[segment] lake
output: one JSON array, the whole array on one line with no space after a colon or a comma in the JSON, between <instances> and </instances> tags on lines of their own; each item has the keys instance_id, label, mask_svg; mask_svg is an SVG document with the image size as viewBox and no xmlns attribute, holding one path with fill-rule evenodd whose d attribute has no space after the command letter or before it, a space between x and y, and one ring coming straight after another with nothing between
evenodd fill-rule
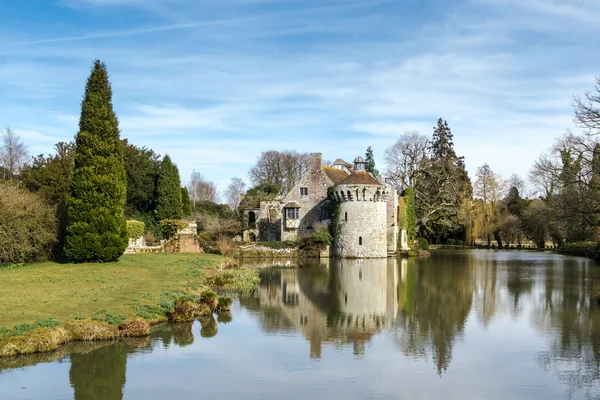
<instances>
[{"instance_id":1,"label":"lake","mask_svg":"<svg viewBox=\"0 0 600 400\"><path fill-rule=\"evenodd\" d=\"M600 268L593 261L540 252L475 250L433 252L431 257L406 260L341 260L298 266L288 262L261 271L261 282L251 297L235 300L231 318L216 318L190 324L156 326L151 337L117 342L71 343L58 352L0 360L0 399L261 399L362 399L385 398L408 399L600 399L600 306L596 297L600 292Z\"/></svg>"}]
</instances>

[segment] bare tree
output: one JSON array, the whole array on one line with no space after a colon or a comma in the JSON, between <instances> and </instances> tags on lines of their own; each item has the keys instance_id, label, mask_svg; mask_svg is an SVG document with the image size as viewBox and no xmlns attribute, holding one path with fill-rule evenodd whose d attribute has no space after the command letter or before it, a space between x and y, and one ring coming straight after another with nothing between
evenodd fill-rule
<instances>
[{"instance_id":1,"label":"bare tree","mask_svg":"<svg viewBox=\"0 0 600 400\"><path fill-rule=\"evenodd\" d=\"M206 180L201 173L194 170L191 175L190 184L189 182L188 188L193 207L195 210L197 202L205 201L218 202L217 186L214 182Z\"/></svg>"},{"instance_id":2,"label":"bare tree","mask_svg":"<svg viewBox=\"0 0 600 400\"><path fill-rule=\"evenodd\" d=\"M517 189L522 197L527 197L528 195L528 189L526 181L520 176L516 173L511 175L507 182L506 188L509 189L513 187L517 188Z\"/></svg>"},{"instance_id":3,"label":"bare tree","mask_svg":"<svg viewBox=\"0 0 600 400\"><path fill-rule=\"evenodd\" d=\"M300 179L303 174L309 169L310 161L310 157L308 153L298 153L295 151L276 151L272 150L270 151L262 152L256 163L249 172L250 178L254 186L268 183L277 185L283 195L286 195Z\"/></svg>"},{"instance_id":4,"label":"bare tree","mask_svg":"<svg viewBox=\"0 0 600 400\"><path fill-rule=\"evenodd\" d=\"M593 91L585 93L585 99L577 96L574 97L573 105L575 113L574 121L577 125L586 129L592 134L596 135L600 133L600 76L596 76L596 84Z\"/></svg>"},{"instance_id":5,"label":"bare tree","mask_svg":"<svg viewBox=\"0 0 600 400\"><path fill-rule=\"evenodd\" d=\"M407 186L414 187L414 179L422 163L426 156L428 142L428 138L416 131L405 132L390 148L385 150L384 155L384 159L387 167L386 174L387 181L399 191L404 190Z\"/></svg>"},{"instance_id":6,"label":"bare tree","mask_svg":"<svg viewBox=\"0 0 600 400\"><path fill-rule=\"evenodd\" d=\"M11 128L7 127L1 131L2 136L0 146L0 164L3 170L3 179L12 179L20 170L25 165L28 155L27 148L21 140L19 136L15 134Z\"/></svg>"},{"instance_id":7,"label":"bare tree","mask_svg":"<svg viewBox=\"0 0 600 400\"><path fill-rule=\"evenodd\" d=\"M241 196L245 191L245 182L241 179L237 177L233 177L230 184L227 189L225 193L226 200L229 207L233 210L237 209L240 203Z\"/></svg>"}]
</instances>

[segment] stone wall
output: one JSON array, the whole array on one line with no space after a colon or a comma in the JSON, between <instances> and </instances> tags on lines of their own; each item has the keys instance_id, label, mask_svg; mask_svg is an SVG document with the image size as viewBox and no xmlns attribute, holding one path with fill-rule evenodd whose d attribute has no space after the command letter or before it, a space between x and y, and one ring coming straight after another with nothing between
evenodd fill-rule
<instances>
[{"instance_id":1,"label":"stone wall","mask_svg":"<svg viewBox=\"0 0 600 400\"><path fill-rule=\"evenodd\" d=\"M341 195L336 196L339 202L339 217L337 234L334 243L334 254L339 257L360 258L382 258L388 256L387 213L387 198L381 186L367 185L338 185L334 187L335 192ZM349 192L350 196L340 194ZM358 197L354 193L359 193Z\"/></svg>"},{"instance_id":2,"label":"stone wall","mask_svg":"<svg viewBox=\"0 0 600 400\"><path fill-rule=\"evenodd\" d=\"M326 205L327 193L328 187L332 186L332 182L322 170L322 157L321 153L311 153L310 171L304 174L299 182L286 196L282 201L281 236L281 241L296 240L303 236L313 233L313 225L322 220L323 213L323 209ZM285 210L283 207L289 203L296 203L300 206L299 213L299 224L297 229L291 229L286 226ZM305 196L301 194L301 188L306 188L308 192Z\"/></svg>"}]
</instances>

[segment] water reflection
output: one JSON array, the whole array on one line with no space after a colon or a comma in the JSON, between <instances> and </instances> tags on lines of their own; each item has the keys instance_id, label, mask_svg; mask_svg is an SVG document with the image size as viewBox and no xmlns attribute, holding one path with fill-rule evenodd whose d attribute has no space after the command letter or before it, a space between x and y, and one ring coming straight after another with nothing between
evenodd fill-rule
<instances>
[{"instance_id":1,"label":"water reflection","mask_svg":"<svg viewBox=\"0 0 600 400\"><path fill-rule=\"evenodd\" d=\"M439 373L446 371L452 358L452 349L457 339L463 334L465 322L470 311L473 299L473 281L472 266L463 259L458 258L448 261L443 268L434 268L430 265L417 266L414 260L405 263L405 278L399 288L399 295L402 300L402 306L398 318L398 326L396 330L396 339L399 347L407 356L424 357L430 355L433 359Z\"/></svg>"},{"instance_id":2,"label":"water reflection","mask_svg":"<svg viewBox=\"0 0 600 400\"><path fill-rule=\"evenodd\" d=\"M472 398L598 398L600 394L600 308L597 297L600 292L600 268L590 261L543 253L473 251L465 252L434 253L431 258L404 260L334 260L309 265L289 263L284 267L262 269L260 283L251 297L240 299L232 313L206 318L193 323L155 327L150 338L114 342L74 343L61 348L58 352L0 360L0 398L20 398L22 384L6 390L6 373L27 366L23 373L36 377L33 366L39 363L66 364L64 382L72 392L53 397L84 399L164 398L168 392L152 393L158 387L201 391L196 393L219 395L231 380L239 386L239 391L230 393L230 398L259 393L266 386L280 397L294 392L289 387L299 384L298 397L311 387L316 398L320 391L343 392L351 375L388 385L380 393L389 397L404 390L421 392L425 397ZM206 378L201 390L192 376L178 377L196 373ZM378 388L356 394L355 398L369 397ZM134 359L139 353L147 355L147 364ZM446 385L446 391L434 391L435 383ZM147 382L148 368L155 363L156 369ZM401 384L395 380L409 376ZM144 384L152 388L143 392Z\"/></svg>"},{"instance_id":3,"label":"water reflection","mask_svg":"<svg viewBox=\"0 0 600 400\"><path fill-rule=\"evenodd\" d=\"M398 271L396 260L331 260L329 267L314 268L266 269L261 272L261 282L253 298L243 299L241 304L251 309L260 309L261 313L260 322L267 332L284 332L295 328L300 329L310 344L310 357L318 359L322 357L322 347L324 343L334 344L337 348L352 345L354 354L359 357L365 353L365 343L369 341L375 333L385 328L391 328L396 318L398 301L397 294Z\"/></svg>"}]
</instances>

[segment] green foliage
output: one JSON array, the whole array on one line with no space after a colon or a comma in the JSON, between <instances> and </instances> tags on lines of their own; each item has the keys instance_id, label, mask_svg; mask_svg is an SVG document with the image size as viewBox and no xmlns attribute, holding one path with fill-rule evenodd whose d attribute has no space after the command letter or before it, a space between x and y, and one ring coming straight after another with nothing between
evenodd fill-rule
<instances>
[{"instance_id":1,"label":"green foliage","mask_svg":"<svg viewBox=\"0 0 600 400\"><path fill-rule=\"evenodd\" d=\"M182 212L184 217L189 217L192 213L192 208L189 191L186 187L182 187L181 189L182 207Z\"/></svg>"},{"instance_id":2,"label":"green foliage","mask_svg":"<svg viewBox=\"0 0 600 400\"><path fill-rule=\"evenodd\" d=\"M177 232L177 231L182 229L188 226L188 222L185 220L164 219L160 221L160 227L161 233L164 238L169 239L173 237Z\"/></svg>"},{"instance_id":3,"label":"green foliage","mask_svg":"<svg viewBox=\"0 0 600 400\"><path fill-rule=\"evenodd\" d=\"M332 238L336 237L339 231L340 212L341 206L341 202L339 202L333 194L333 188L328 188L328 198L330 202L331 212L331 221L329 225L329 232Z\"/></svg>"},{"instance_id":4,"label":"green foliage","mask_svg":"<svg viewBox=\"0 0 600 400\"><path fill-rule=\"evenodd\" d=\"M321 251L325 250L326 247L330 245L333 239L329 232L324 231L305 236L300 238L298 247L302 254L308 256L315 257L319 255Z\"/></svg>"},{"instance_id":5,"label":"green foliage","mask_svg":"<svg viewBox=\"0 0 600 400\"><path fill-rule=\"evenodd\" d=\"M407 220L406 205L403 197L398 198L398 206L397 225L399 230L406 230L407 228Z\"/></svg>"},{"instance_id":6,"label":"green foliage","mask_svg":"<svg viewBox=\"0 0 600 400\"><path fill-rule=\"evenodd\" d=\"M38 195L21 188L16 184L10 181L0 182L0 264L11 265L19 265L20 263L43 260L50 256L52 247L56 241L56 221L54 209L46 204Z\"/></svg>"},{"instance_id":7,"label":"green foliage","mask_svg":"<svg viewBox=\"0 0 600 400\"><path fill-rule=\"evenodd\" d=\"M456 155L453 145L453 136L447 123L440 118L434 130L432 141L428 149L428 154L417 174L415 181L415 207L417 218L417 227L420 235L424 237L430 237L438 239L446 237L450 233L457 232L463 228L460 218L461 207L466 199L470 199L472 195L472 188L470 180L465 168L464 158Z\"/></svg>"},{"instance_id":8,"label":"green foliage","mask_svg":"<svg viewBox=\"0 0 600 400\"><path fill-rule=\"evenodd\" d=\"M365 167L367 172L371 173L374 177L378 177L379 173L377 169L375 169L375 163L373 151L370 145L368 147L365 154L365 163L366 163Z\"/></svg>"},{"instance_id":9,"label":"green foliage","mask_svg":"<svg viewBox=\"0 0 600 400\"><path fill-rule=\"evenodd\" d=\"M571 255L580 256L596 259L600 258L600 244L596 242L588 241L590 242L577 242L565 243L561 245L559 249L560 253Z\"/></svg>"},{"instance_id":10,"label":"green foliage","mask_svg":"<svg viewBox=\"0 0 600 400\"><path fill-rule=\"evenodd\" d=\"M60 142L55 145L55 154L50 156L40 155L34 158L31 164L24 167L20 172L20 180L26 188L42 197L47 203L55 206L56 212L55 214L58 222L58 239L53 250L54 256L57 257L62 253L65 239L67 220L67 207L69 192L69 183L72 174L74 162L75 146L73 142Z\"/></svg>"},{"instance_id":11,"label":"green foliage","mask_svg":"<svg viewBox=\"0 0 600 400\"><path fill-rule=\"evenodd\" d=\"M122 140L123 150L124 167L126 171L127 179L127 198L125 210L127 217L133 217L136 213L149 214L153 213L156 206L156 187L160 165L159 156L152 150L145 147L138 147L132 144L129 144L127 140Z\"/></svg>"},{"instance_id":12,"label":"green foliage","mask_svg":"<svg viewBox=\"0 0 600 400\"><path fill-rule=\"evenodd\" d=\"M116 261L123 253L128 243L124 206L126 201L126 174L123 164L123 153L119 135L118 121L112 107L112 93L105 64L96 59L87 83L80 116L79 131L76 137L75 163L69 189L67 233L65 244L65 255L74 262L97 261L103 262Z\"/></svg>"},{"instance_id":13,"label":"green foliage","mask_svg":"<svg viewBox=\"0 0 600 400\"><path fill-rule=\"evenodd\" d=\"M13 337L20 336L27 332L40 328L50 328L54 327L61 326L61 322L52 318L46 318L37 320L33 323L28 323L16 324L12 330L4 328L0 330L0 338L5 337Z\"/></svg>"},{"instance_id":14,"label":"green foliage","mask_svg":"<svg viewBox=\"0 0 600 400\"><path fill-rule=\"evenodd\" d=\"M326 231L322 232L312 233L311 237L314 243L320 244L326 246L330 245L333 239L329 232Z\"/></svg>"},{"instance_id":15,"label":"green foliage","mask_svg":"<svg viewBox=\"0 0 600 400\"><path fill-rule=\"evenodd\" d=\"M427 239L425 238L418 238L418 242L421 249L424 250L428 250L429 248L429 243Z\"/></svg>"},{"instance_id":16,"label":"green foliage","mask_svg":"<svg viewBox=\"0 0 600 400\"><path fill-rule=\"evenodd\" d=\"M144 222L132 220L128 220L127 225L128 237L132 239L136 239L142 236L144 236L145 232L145 226Z\"/></svg>"},{"instance_id":17,"label":"green foliage","mask_svg":"<svg viewBox=\"0 0 600 400\"><path fill-rule=\"evenodd\" d=\"M447 245L456 246L465 246L466 244L466 242L462 240L458 239L456 239L450 238L452 239L448 239L446 242Z\"/></svg>"},{"instance_id":18,"label":"green foliage","mask_svg":"<svg viewBox=\"0 0 600 400\"><path fill-rule=\"evenodd\" d=\"M122 323L128 318L124 315L116 313L112 313L105 310L100 310L92 315L92 320L96 321L105 322L111 325L117 325Z\"/></svg>"},{"instance_id":19,"label":"green foliage","mask_svg":"<svg viewBox=\"0 0 600 400\"><path fill-rule=\"evenodd\" d=\"M272 200L278 195L280 191L280 187L278 185L270 183L264 183L248 190L242 200L241 200L239 208L242 209L258 208L261 201L267 201Z\"/></svg>"},{"instance_id":20,"label":"green foliage","mask_svg":"<svg viewBox=\"0 0 600 400\"><path fill-rule=\"evenodd\" d=\"M159 221L166 219L179 219L183 217L181 190L181 184L179 172L177 166L173 164L170 157L167 154L163 159L160 166L159 175L157 185L157 198L156 217Z\"/></svg>"},{"instance_id":21,"label":"green foliage","mask_svg":"<svg viewBox=\"0 0 600 400\"><path fill-rule=\"evenodd\" d=\"M412 247L413 243L416 238L417 224L417 219L415 207L415 194L413 188L407 187L404 192L404 200L406 217L406 221L407 239L408 245Z\"/></svg>"}]
</instances>

